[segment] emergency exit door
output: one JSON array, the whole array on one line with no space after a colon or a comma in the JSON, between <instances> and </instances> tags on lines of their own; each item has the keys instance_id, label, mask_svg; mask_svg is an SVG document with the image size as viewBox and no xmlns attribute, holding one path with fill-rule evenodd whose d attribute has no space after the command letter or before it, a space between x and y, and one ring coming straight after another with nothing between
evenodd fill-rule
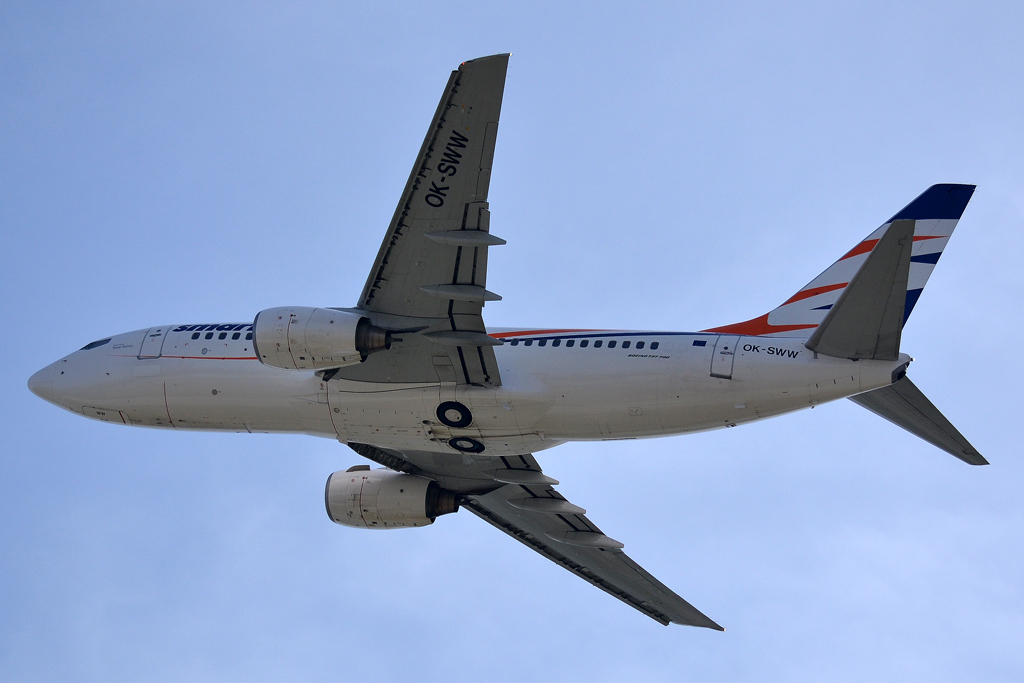
<instances>
[{"instance_id":1,"label":"emergency exit door","mask_svg":"<svg viewBox=\"0 0 1024 683\"><path fill-rule=\"evenodd\" d=\"M155 327L148 330L142 344L138 357L139 359L154 358L160 357L163 343L166 335L167 327Z\"/></svg>"},{"instance_id":2,"label":"emergency exit door","mask_svg":"<svg viewBox=\"0 0 1024 683\"><path fill-rule=\"evenodd\" d=\"M717 339L712 360L710 373L712 377L727 379L732 379L733 367L736 348L740 336L730 335L721 335Z\"/></svg>"}]
</instances>

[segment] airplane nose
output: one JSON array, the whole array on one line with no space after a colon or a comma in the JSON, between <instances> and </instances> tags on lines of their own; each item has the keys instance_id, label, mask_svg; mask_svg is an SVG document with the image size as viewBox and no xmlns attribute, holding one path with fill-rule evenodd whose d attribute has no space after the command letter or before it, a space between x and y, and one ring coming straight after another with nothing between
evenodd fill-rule
<instances>
[{"instance_id":1,"label":"airplane nose","mask_svg":"<svg viewBox=\"0 0 1024 683\"><path fill-rule=\"evenodd\" d=\"M28 387L32 393L49 402L53 402L53 365L50 365L37 372L30 377L28 381Z\"/></svg>"}]
</instances>

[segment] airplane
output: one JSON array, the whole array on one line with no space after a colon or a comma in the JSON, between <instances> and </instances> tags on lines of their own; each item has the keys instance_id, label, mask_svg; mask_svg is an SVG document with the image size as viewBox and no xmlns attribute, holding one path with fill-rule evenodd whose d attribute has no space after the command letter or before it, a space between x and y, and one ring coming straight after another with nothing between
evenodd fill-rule
<instances>
[{"instance_id":1,"label":"airplane","mask_svg":"<svg viewBox=\"0 0 1024 683\"><path fill-rule=\"evenodd\" d=\"M168 429L305 434L336 439L381 468L360 464L329 475L325 489L326 514L336 524L365 529L417 528L463 508L585 580L658 622L725 630L638 565L577 506L557 492L558 481L544 473L533 453L567 442L659 437L736 426L846 397L973 466L988 463L907 377L911 356L901 351L901 332L974 191L974 185L942 184L930 187L777 308L753 320L694 332L600 329L486 328L481 309L502 297L486 289L488 251L507 242L491 233L488 192L509 55L496 55L465 62L451 74L361 295L354 307L283 306L260 311L252 322L160 325L99 339L36 372L27 382L32 393L78 415L110 423Z\"/></svg>"}]
</instances>

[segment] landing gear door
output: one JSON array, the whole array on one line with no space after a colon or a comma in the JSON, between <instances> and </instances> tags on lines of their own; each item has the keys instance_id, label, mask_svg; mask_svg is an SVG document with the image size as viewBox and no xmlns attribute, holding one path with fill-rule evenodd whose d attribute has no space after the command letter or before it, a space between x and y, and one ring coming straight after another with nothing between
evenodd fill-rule
<instances>
[{"instance_id":1,"label":"landing gear door","mask_svg":"<svg viewBox=\"0 0 1024 683\"><path fill-rule=\"evenodd\" d=\"M139 359L154 358L160 357L162 348L168 329L165 325L161 327L155 327L148 330L142 344L138 357Z\"/></svg>"},{"instance_id":2,"label":"landing gear door","mask_svg":"<svg viewBox=\"0 0 1024 683\"><path fill-rule=\"evenodd\" d=\"M710 375L717 378L728 379L732 378L733 367L736 349L739 337L734 335L722 335L718 337L715 347L711 365Z\"/></svg>"}]
</instances>

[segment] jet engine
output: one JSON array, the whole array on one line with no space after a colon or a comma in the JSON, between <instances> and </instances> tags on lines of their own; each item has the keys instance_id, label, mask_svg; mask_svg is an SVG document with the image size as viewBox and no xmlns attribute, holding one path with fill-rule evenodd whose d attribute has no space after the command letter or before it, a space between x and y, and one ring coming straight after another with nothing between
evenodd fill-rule
<instances>
[{"instance_id":1,"label":"jet engine","mask_svg":"<svg viewBox=\"0 0 1024 683\"><path fill-rule=\"evenodd\" d=\"M380 469L372 470L365 464L331 474L326 483L325 502L328 515L333 522L347 526L372 529L384 529L425 526L433 523L437 516L457 512L459 506L456 495L439 487L436 482L423 477Z\"/></svg>"},{"instance_id":2,"label":"jet engine","mask_svg":"<svg viewBox=\"0 0 1024 683\"><path fill-rule=\"evenodd\" d=\"M368 318L349 312L335 309L303 307L280 307L260 311L254 321L254 349L260 362L271 367L298 370L314 370L336 368L361 362L371 353L389 349L392 341L390 332L371 324Z\"/></svg>"}]
</instances>

